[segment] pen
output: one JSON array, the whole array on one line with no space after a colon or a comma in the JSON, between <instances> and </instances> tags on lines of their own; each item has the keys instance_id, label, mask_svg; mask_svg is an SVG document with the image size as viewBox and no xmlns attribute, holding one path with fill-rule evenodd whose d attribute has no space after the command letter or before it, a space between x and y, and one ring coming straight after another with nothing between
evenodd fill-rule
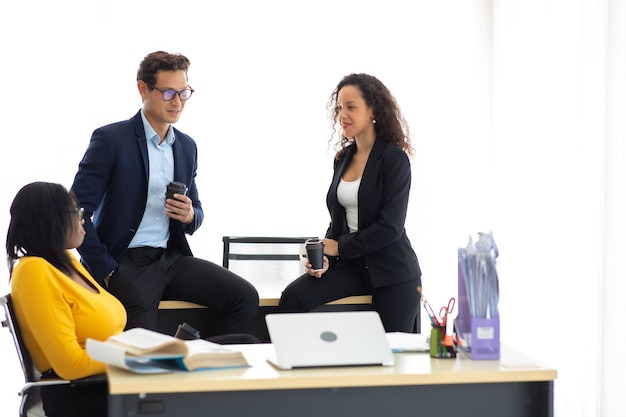
<instances>
[{"instance_id":1,"label":"pen","mask_svg":"<svg viewBox=\"0 0 626 417\"><path fill-rule=\"evenodd\" d=\"M441 326L441 325L436 317L432 308L425 298L422 297L423 304L428 316L429 316L432 325L435 326Z\"/></svg>"}]
</instances>

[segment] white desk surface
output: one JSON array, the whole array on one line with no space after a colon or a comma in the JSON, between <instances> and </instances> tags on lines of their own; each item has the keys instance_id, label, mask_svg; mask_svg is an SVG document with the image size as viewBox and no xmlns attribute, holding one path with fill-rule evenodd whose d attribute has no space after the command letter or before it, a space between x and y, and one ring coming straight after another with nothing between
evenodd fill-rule
<instances>
[{"instance_id":1,"label":"white desk surface","mask_svg":"<svg viewBox=\"0 0 626 417\"><path fill-rule=\"evenodd\" d=\"M395 353L395 366L370 366L279 370L267 362L266 358L273 354L274 350L272 344L254 344L252 345L232 345L232 348L242 350L252 367L247 368L186 372L152 375L139 375L114 367L108 369L110 394L133 394L167 392L229 391L343 387L478 383L544 381L551 381L557 378L557 371L507 346L501 346L501 358L497 360L472 360L460 352L456 359L433 359L426 353Z\"/></svg>"}]
</instances>

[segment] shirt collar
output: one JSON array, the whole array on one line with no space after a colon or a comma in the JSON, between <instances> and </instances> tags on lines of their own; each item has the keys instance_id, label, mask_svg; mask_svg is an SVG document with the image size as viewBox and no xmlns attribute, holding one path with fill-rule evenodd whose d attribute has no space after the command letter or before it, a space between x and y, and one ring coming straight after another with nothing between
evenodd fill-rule
<instances>
[{"instance_id":1,"label":"shirt collar","mask_svg":"<svg viewBox=\"0 0 626 417\"><path fill-rule=\"evenodd\" d=\"M141 115L144 127L147 142L148 141L155 141L155 145L158 145L160 139L155 131L145 116L142 108L141 110ZM164 143L170 146L174 143L175 139L175 135L171 123L166 134L164 141Z\"/></svg>"}]
</instances>

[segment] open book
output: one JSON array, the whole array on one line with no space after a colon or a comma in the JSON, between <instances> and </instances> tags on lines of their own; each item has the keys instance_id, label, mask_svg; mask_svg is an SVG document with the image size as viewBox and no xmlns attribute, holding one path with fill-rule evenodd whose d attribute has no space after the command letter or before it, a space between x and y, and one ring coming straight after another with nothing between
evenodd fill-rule
<instances>
[{"instance_id":1,"label":"open book","mask_svg":"<svg viewBox=\"0 0 626 417\"><path fill-rule=\"evenodd\" d=\"M183 340L164 334L141 328L134 328L114 336L103 342L92 339L87 339L86 348L87 352L93 359L138 373L159 373L179 371L192 371L202 369L215 369L250 366L241 352L202 339L190 340Z\"/></svg>"}]
</instances>

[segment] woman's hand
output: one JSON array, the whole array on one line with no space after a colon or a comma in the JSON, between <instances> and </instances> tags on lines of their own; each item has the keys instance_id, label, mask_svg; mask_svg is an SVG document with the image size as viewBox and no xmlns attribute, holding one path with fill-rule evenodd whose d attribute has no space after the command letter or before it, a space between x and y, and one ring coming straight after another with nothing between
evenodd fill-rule
<instances>
[{"instance_id":1,"label":"woman's hand","mask_svg":"<svg viewBox=\"0 0 626 417\"><path fill-rule=\"evenodd\" d=\"M311 276L318 278L321 278L324 272L325 273L329 268L329 261L328 259L325 255L323 258L323 268L320 270L313 270L312 268L312 264L308 263L305 264L305 272Z\"/></svg>"},{"instance_id":2,"label":"woman's hand","mask_svg":"<svg viewBox=\"0 0 626 417\"><path fill-rule=\"evenodd\" d=\"M325 239L327 238L323 239L324 247L324 254L331 256L339 256L338 246L338 242L336 240L330 239Z\"/></svg>"}]
</instances>

